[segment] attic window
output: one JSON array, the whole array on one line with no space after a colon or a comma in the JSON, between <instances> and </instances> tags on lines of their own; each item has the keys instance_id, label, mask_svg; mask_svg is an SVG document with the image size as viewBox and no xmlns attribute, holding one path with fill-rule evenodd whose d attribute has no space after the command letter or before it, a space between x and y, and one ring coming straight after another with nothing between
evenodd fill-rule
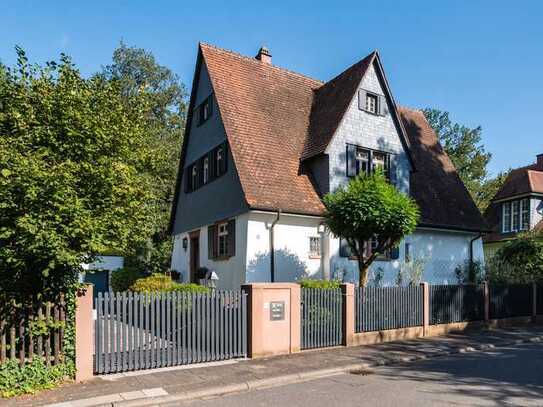
<instances>
[{"instance_id":1,"label":"attic window","mask_svg":"<svg viewBox=\"0 0 543 407\"><path fill-rule=\"evenodd\" d=\"M212 95L210 95L202 102L198 108L199 114L199 118L198 125L202 125L205 122L211 117L212 113Z\"/></svg>"},{"instance_id":2,"label":"attic window","mask_svg":"<svg viewBox=\"0 0 543 407\"><path fill-rule=\"evenodd\" d=\"M377 114L378 99L377 95L372 94L370 93L366 93L366 108L365 110L371 113Z\"/></svg>"}]
</instances>

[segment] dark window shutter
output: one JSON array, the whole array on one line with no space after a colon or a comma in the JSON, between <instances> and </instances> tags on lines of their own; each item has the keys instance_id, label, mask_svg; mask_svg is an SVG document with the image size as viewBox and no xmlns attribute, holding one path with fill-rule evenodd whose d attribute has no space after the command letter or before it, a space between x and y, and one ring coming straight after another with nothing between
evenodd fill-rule
<instances>
[{"instance_id":1,"label":"dark window shutter","mask_svg":"<svg viewBox=\"0 0 543 407\"><path fill-rule=\"evenodd\" d=\"M225 174L227 170L227 164L228 152L227 150L228 146L227 142L224 142L223 147L223 158L221 161L221 165L219 173L221 175Z\"/></svg>"},{"instance_id":2,"label":"dark window shutter","mask_svg":"<svg viewBox=\"0 0 543 407\"><path fill-rule=\"evenodd\" d=\"M346 150L346 173L348 177L353 177L357 175L356 170L356 146L348 144Z\"/></svg>"},{"instance_id":3,"label":"dark window shutter","mask_svg":"<svg viewBox=\"0 0 543 407\"><path fill-rule=\"evenodd\" d=\"M216 178L215 175L215 150L211 150L207 155L208 161L208 176L210 181Z\"/></svg>"},{"instance_id":4,"label":"dark window shutter","mask_svg":"<svg viewBox=\"0 0 543 407\"><path fill-rule=\"evenodd\" d=\"M379 96L378 101L379 114L382 116L386 116L388 113L388 108L387 104L386 97L382 96Z\"/></svg>"},{"instance_id":5,"label":"dark window shutter","mask_svg":"<svg viewBox=\"0 0 543 407\"><path fill-rule=\"evenodd\" d=\"M394 247L390 249L390 259L393 260L398 260L399 258L399 247Z\"/></svg>"},{"instance_id":6,"label":"dark window shutter","mask_svg":"<svg viewBox=\"0 0 543 407\"><path fill-rule=\"evenodd\" d=\"M203 178L204 174L203 167L203 157L198 160L196 166L197 164L198 183L198 187L204 185Z\"/></svg>"},{"instance_id":7,"label":"dark window shutter","mask_svg":"<svg viewBox=\"0 0 543 407\"><path fill-rule=\"evenodd\" d=\"M185 193L188 193L192 191L191 180L192 166L190 166L185 169L186 174L185 175Z\"/></svg>"},{"instance_id":8,"label":"dark window shutter","mask_svg":"<svg viewBox=\"0 0 543 407\"><path fill-rule=\"evenodd\" d=\"M227 246L228 252L228 256L235 256L236 249L235 245L236 245L235 221L235 219L233 219L228 221L228 227L227 225L228 235Z\"/></svg>"},{"instance_id":9,"label":"dark window shutter","mask_svg":"<svg viewBox=\"0 0 543 407\"><path fill-rule=\"evenodd\" d=\"M397 169L396 156L394 155L390 155L388 159L389 161L389 171L388 169L389 175L389 180L391 184L397 187Z\"/></svg>"},{"instance_id":10,"label":"dark window shutter","mask_svg":"<svg viewBox=\"0 0 543 407\"><path fill-rule=\"evenodd\" d=\"M208 226L208 259L215 259L216 257L217 250L216 249L217 242L216 225L210 225L212 226Z\"/></svg>"},{"instance_id":11,"label":"dark window shutter","mask_svg":"<svg viewBox=\"0 0 543 407\"><path fill-rule=\"evenodd\" d=\"M212 116L213 114L213 95L211 94L208 98L208 118Z\"/></svg>"},{"instance_id":12,"label":"dark window shutter","mask_svg":"<svg viewBox=\"0 0 543 407\"><path fill-rule=\"evenodd\" d=\"M358 93L358 106L360 110L366 110L366 91L362 89L360 89Z\"/></svg>"}]
</instances>

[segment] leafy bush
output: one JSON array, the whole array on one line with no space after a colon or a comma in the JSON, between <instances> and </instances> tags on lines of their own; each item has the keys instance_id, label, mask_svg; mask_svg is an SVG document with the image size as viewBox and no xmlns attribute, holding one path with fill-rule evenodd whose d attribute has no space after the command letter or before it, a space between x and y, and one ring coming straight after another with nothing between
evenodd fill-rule
<instances>
[{"instance_id":1,"label":"leafy bush","mask_svg":"<svg viewBox=\"0 0 543 407\"><path fill-rule=\"evenodd\" d=\"M114 292L121 292L126 291L139 279L143 278L145 274L142 270L136 267L130 266L111 272L111 287Z\"/></svg>"},{"instance_id":2,"label":"leafy bush","mask_svg":"<svg viewBox=\"0 0 543 407\"><path fill-rule=\"evenodd\" d=\"M494 257L487 263L487 277L490 281L504 283L518 283L520 284L543 280L543 235L534 233L527 233L521 235L514 239L505 243L496 253Z\"/></svg>"},{"instance_id":3,"label":"leafy bush","mask_svg":"<svg viewBox=\"0 0 543 407\"><path fill-rule=\"evenodd\" d=\"M168 276L163 274L155 273L148 277L138 279L130 288L131 291L138 292L184 292L205 293L209 292L209 288L192 283L188 284L183 284L175 282Z\"/></svg>"},{"instance_id":4,"label":"leafy bush","mask_svg":"<svg viewBox=\"0 0 543 407\"><path fill-rule=\"evenodd\" d=\"M479 261L472 261L466 260L463 264L459 264L455 269L455 274L459 285L460 284L479 284L484 280L485 276L485 269L483 263Z\"/></svg>"},{"instance_id":5,"label":"leafy bush","mask_svg":"<svg viewBox=\"0 0 543 407\"><path fill-rule=\"evenodd\" d=\"M302 288L306 288L327 289L333 289L340 288L341 282L337 280L314 280L307 279L299 281Z\"/></svg>"},{"instance_id":6,"label":"leafy bush","mask_svg":"<svg viewBox=\"0 0 543 407\"><path fill-rule=\"evenodd\" d=\"M71 361L58 365L46 366L45 359L36 357L30 362L20 366L17 360L11 360L0 364L0 396L6 398L28 393L34 393L40 390L49 389L54 387L69 377L73 377L75 373L75 364Z\"/></svg>"}]
</instances>

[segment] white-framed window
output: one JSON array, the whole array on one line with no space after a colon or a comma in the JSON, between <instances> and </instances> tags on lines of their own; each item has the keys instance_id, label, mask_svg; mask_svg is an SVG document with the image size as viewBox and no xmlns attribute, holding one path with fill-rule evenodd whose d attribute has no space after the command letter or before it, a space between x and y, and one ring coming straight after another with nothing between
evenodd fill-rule
<instances>
[{"instance_id":1,"label":"white-framed window","mask_svg":"<svg viewBox=\"0 0 543 407\"><path fill-rule=\"evenodd\" d=\"M198 184L198 170L196 165L193 165L191 171L191 189L193 190L197 188Z\"/></svg>"},{"instance_id":2,"label":"white-framed window","mask_svg":"<svg viewBox=\"0 0 543 407\"><path fill-rule=\"evenodd\" d=\"M530 228L530 198L526 198L521 200L521 230L529 230Z\"/></svg>"},{"instance_id":3,"label":"white-framed window","mask_svg":"<svg viewBox=\"0 0 543 407\"><path fill-rule=\"evenodd\" d=\"M218 224L217 237L217 252L218 256L227 256L228 254L228 224L229 223L226 222Z\"/></svg>"},{"instance_id":4,"label":"white-framed window","mask_svg":"<svg viewBox=\"0 0 543 407\"><path fill-rule=\"evenodd\" d=\"M376 114L377 113L378 99L377 95L372 94L370 93L366 93L366 111Z\"/></svg>"},{"instance_id":5,"label":"white-framed window","mask_svg":"<svg viewBox=\"0 0 543 407\"><path fill-rule=\"evenodd\" d=\"M221 175L222 175L222 171L224 160L224 151L222 147L219 147L216 151L215 159L216 157L215 168L216 175L217 177Z\"/></svg>"},{"instance_id":6,"label":"white-framed window","mask_svg":"<svg viewBox=\"0 0 543 407\"><path fill-rule=\"evenodd\" d=\"M317 257L321 257L321 238L318 236L313 236L309 237L309 257L315 258Z\"/></svg>"},{"instance_id":7,"label":"white-framed window","mask_svg":"<svg viewBox=\"0 0 543 407\"><path fill-rule=\"evenodd\" d=\"M530 198L524 198L524 199L505 202L502 205L502 233L516 232L530 229Z\"/></svg>"},{"instance_id":8,"label":"white-framed window","mask_svg":"<svg viewBox=\"0 0 543 407\"><path fill-rule=\"evenodd\" d=\"M212 113L212 96L210 96L200 104L199 109L199 125L203 124L203 123L209 119Z\"/></svg>"},{"instance_id":9,"label":"white-framed window","mask_svg":"<svg viewBox=\"0 0 543 407\"><path fill-rule=\"evenodd\" d=\"M203 183L206 184L209 182L209 159L210 158L206 157L203 160Z\"/></svg>"},{"instance_id":10,"label":"white-framed window","mask_svg":"<svg viewBox=\"0 0 543 407\"><path fill-rule=\"evenodd\" d=\"M357 148L356 153L356 170L357 174L363 173L366 174L369 172L370 158L370 151L358 148Z\"/></svg>"}]
</instances>

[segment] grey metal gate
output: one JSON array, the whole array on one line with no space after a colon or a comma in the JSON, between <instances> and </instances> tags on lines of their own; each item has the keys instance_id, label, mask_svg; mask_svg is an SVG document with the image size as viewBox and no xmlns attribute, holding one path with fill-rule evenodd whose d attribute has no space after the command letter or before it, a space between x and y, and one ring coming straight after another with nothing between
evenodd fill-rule
<instances>
[{"instance_id":1,"label":"grey metal gate","mask_svg":"<svg viewBox=\"0 0 543 407\"><path fill-rule=\"evenodd\" d=\"M301 345L302 349L308 349L342 345L343 339L343 330L342 326L343 322L343 295L341 289L302 288L301 293L301 320Z\"/></svg>"},{"instance_id":2,"label":"grey metal gate","mask_svg":"<svg viewBox=\"0 0 543 407\"><path fill-rule=\"evenodd\" d=\"M182 293L137 293L127 292L111 294L107 293L99 293L96 303L95 345L95 373L103 374L222 360L247 356L247 295L241 291L217 291L208 294Z\"/></svg>"}]
</instances>

